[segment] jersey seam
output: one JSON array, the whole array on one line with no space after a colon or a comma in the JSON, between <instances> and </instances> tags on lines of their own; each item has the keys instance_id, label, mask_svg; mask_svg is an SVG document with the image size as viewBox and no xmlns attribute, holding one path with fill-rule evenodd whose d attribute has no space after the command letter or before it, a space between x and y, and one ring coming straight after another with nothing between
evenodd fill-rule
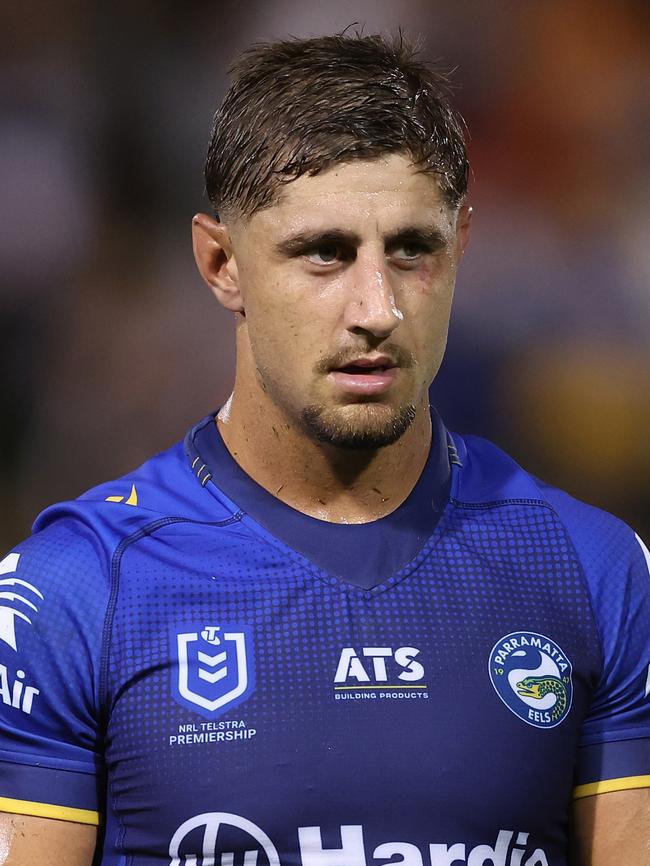
<instances>
[{"instance_id":1,"label":"jersey seam","mask_svg":"<svg viewBox=\"0 0 650 866\"><path fill-rule=\"evenodd\" d=\"M603 636L601 629L595 610L595 603L582 558L579 551L569 530L561 516L551 503L547 503L549 508L555 516L571 546L578 563L580 576L589 604L589 608L597 639L600 662L600 673L597 682L592 691L589 704L590 706L594 696L598 690L600 683L605 672L605 653Z\"/></svg>"},{"instance_id":2,"label":"jersey seam","mask_svg":"<svg viewBox=\"0 0 650 866\"><path fill-rule=\"evenodd\" d=\"M579 739L578 744L578 748L588 748L594 746L605 746L614 743L628 742L638 740L650 740L650 727L646 727L640 733L638 728L625 728L616 732L616 737L612 739L604 739L597 734L591 734ZM595 737L599 739L590 739Z\"/></svg>"},{"instance_id":3,"label":"jersey seam","mask_svg":"<svg viewBox=\"0 0 650 866\"><path fill-rule=\"evenodd\" d=\"M98 760L95 762L82 762L71 759L59 759L34 753L27 753L19 752L17 757L5 750L0 750L0 764L17 764L23 766L35 767L60 772L67 772L96 777L99 771L104 768L100 764L100 756L97 755ZM70 763L78 763L87 769L81 769L81 767L68 767L62 766L60 762L69 760Z\"/></svg>"},{"instance_id":4,"label":"jersey seam","mask_svg":"<svg viewBox=\"0 0 650 866\"><path fill-rule=\"evenodd\" d=\"M558 516L550 504L541 499L520 497L521 498L509 498L478 503L464 502L453 497L450 497L450 502L459 508L469 510L480 510L511 505L528 505L546 508L550 510Z\"/></svg>"},{"instance_id":5,"label":"jersey seam","mask_svg":"<svg viewBox=\"0 0 650 866\"><path fill-rule=\"evenodd\" d=\"M102 635L102 658L100 676L100 704L106 716L107 685L110 648L110 637L119 589L119 572L121 559L127 547L146 537L166 526L182 523L198 524L216 527L223 527L240 521L244 512L238 512L223 520L214 522L197 520L183 517L169 517L161 518L135 530L132 534L121 540L115 549L111 560L110 591Z\"/></svg>"},{"instance_id":6,"label":"jersey seam","mask_svg":"<svg viewBox=\"0 0 650 866\"><path fill-rule=\"evenodd\" d=\"M513 498L482 503L464 503L450 496L436 526L424 544L411 560L400 569L381 583L368 589L356 585L332 573L320 568L307 557L279 540L252 517L245 512L239 512L243 518L247 518L253 525L249 527L254 534L269 546L286 554L298 564L304 567L320 582L326 585L333 585L331 581L336 581L336 585L348 593L357 594L366 598L373 598L398 585L410 576L413 572L435 548L440 541L446 528L445 523L452 507L472 510L499 507L505 505L535 505L548 509L557 517L551 505L542 499ZM561 529L566 532L564 525L560 520Z\"/></svg>"},{"instance_id":7,"label":"jersey seam","mask_svg":"<svg viewBox=\"0 0 650 866\"><path fill-rule=\"evenodd\" d=\"M212 525L219 528L240 521L242 514L239 512L223 520L212 522L195 520L183 517L170 517L160 518L141 527L120 541L113 553L109 577L110 583L110 592L106 610L102 635L102 647L100 673L100 709L102 720L102 728L105 735L107 729L110 715L108 704L108 674L111 645L111 636L119 591L119 579L121 560L127 548L145 537L149 537L160 528L181 523ZM117 810L117 795L109 776L107 794L110 798L112 810L119 827L116 839L116 846L119 850L122 847L126 830Z\"/></svg>"}]
</instances>

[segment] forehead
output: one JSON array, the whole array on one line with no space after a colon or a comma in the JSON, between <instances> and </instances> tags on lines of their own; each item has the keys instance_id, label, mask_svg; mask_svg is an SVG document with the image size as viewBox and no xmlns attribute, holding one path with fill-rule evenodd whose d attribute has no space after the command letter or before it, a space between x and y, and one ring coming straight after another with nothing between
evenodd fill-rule
<instances>
[{"instance_id":1,"label":"forehead","mask_svg":"<svg viewBox=\"0 0 650 866\"><path fill-rule=\"evenodd\" d=\"M257 228L273 232L299 231L306 228L310 229L339 227L363 231L365 227L381 225L382 229L391 230L403 223L449 224L452 211L444 200L435 176L417 171L405 155L391 154L371 161L358 161L336 165L312 177L303 176L283 186L279 199L270 207L255 214L247 225L253 232Z\"/></svg>"}]
</instances>

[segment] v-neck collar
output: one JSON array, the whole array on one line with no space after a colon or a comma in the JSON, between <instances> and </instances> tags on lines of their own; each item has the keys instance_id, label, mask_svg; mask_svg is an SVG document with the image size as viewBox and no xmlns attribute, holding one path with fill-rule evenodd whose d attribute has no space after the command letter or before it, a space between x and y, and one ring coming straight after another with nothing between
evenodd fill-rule
<instances>
[{"instance_id":1,"label":"v-neck collar","mask_svg":"<svg viewBox=\"0 0 650 866\"><path fill-rule=\"evenodd\" d=\"M434 531L449 499L451 439L436 411L432 409L432 443L426 464L415 486L405 501L388 516L363 524L339 524L323 521L302 513L278 499L262 487L240 467L228 450L219 432L213 415L208 416L188 432L186 439L186 453L195 467L199 460L204 469L200 475L207 489L214 485L242 512L280 544L302 557L321 571L365 590L372 589L398 573L421 551Z\"/></svg>"}]
</instances>

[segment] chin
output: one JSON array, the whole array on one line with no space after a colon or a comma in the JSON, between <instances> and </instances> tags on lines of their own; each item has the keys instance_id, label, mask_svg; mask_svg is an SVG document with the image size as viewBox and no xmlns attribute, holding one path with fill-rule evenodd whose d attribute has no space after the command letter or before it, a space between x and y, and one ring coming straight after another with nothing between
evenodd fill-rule
<instances>
[{"instance_id":1,"label":"chin","mask_svg":"<svg viewBox=\"0 0 650 866\"><path fill-rule=\"evenodd\" d=\"M302 426L311 437L320 442L340 448L354 450L375 450L392 444L400 439L416 417L416 408L414 404L409 404L396 408L375 404L356 404L352 406L330 408L320 405L312 405L305 408L301 414Z\"/></svg>"}]
</instances>

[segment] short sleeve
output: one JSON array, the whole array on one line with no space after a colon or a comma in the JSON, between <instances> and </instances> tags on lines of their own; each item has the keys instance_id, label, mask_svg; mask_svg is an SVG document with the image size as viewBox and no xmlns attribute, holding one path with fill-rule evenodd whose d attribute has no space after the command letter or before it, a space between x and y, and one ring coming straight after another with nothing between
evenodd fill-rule
<instances>
[{"instance_id":1,"label":"short sleeve","mask_svg":"<svg viewBox=\"0 0 650 866\"><path fill-rule=\"evenodd\" d=\"M574 793L578 797L633 788L650 787L650 555L644 543L627 528L609 538L610 550L603 555L600 563L586 563L591 572L587 572L593 599L594 612L601 641L602 663L601 675L588 713L582 724ZM606 574L601 567L607 564Z\"/></svg>"},{"instance_id":2,"label":"short sleeve","mask_svg":"<svg viewBox=\"0 0 650 866\"><path fill-rule=\"evenodd\" d=\"M101 751L100 678L103 626L108 599L108 582L100 551L91 531L79 521L60 519L30 538L0 560L0 811L95 824L99 822L103 785L103 765Z\"/></svg>"},{"instance_id":3,"label":"short sleeve","mask_svg":"<svg viewBox=\"0 0 650 866\"><path fill-rule=\"evenodd\" d=\"M540 488L564 524L582 566L599 641L600 669L588 711L582 722L574 780L574 796L578 798L611 791L650 787L650 553L639 537L623 522L610 514L576 500L564 492L540 482Z\"/></svg>"}]
</instances>

